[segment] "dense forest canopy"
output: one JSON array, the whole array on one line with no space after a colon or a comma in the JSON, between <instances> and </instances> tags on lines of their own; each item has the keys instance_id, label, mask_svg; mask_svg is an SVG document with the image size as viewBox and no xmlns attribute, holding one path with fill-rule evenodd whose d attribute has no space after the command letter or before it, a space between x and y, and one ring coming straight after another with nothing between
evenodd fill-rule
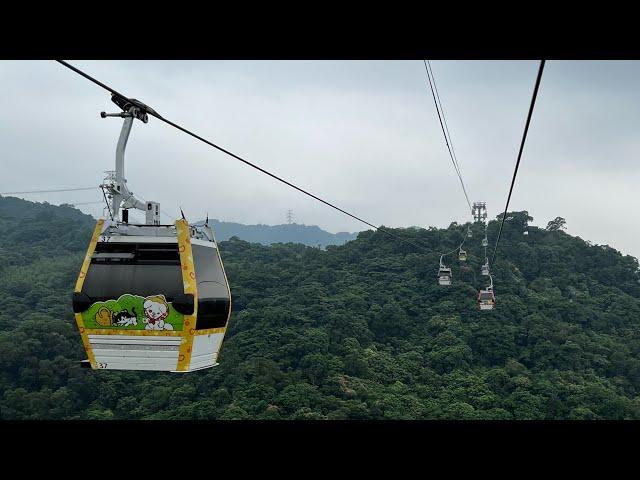
<instances>
[{"instance_id":1,"label":"dense forest canopy","mask_svg":"<svg viewBox=\"0 0 640 480\"><path fill-rule=\"evenodd\" d=\"M440 253L457 247L466 231L466 225L451 224L448 229L392 229L396 233L424 246L423 251L379 232L364 231L353 241L324 250L292 243L265 246L232 238L219 244L233 293L233 311L218 367L188 374L81 370L78 362L85 357L70 306L70 296L95 220L74 209L0 197L0 419L636 419L640 418L640 282L637 259L622 255L611 247L594 245L563 232L565 220L558 217L543 230L532 225L528 212L509 212L496 264L492 266L497 298L497 310L482 313L475 305L476 292L487 280L479 274L485 253L480 245L484 229L480 224L472 225L473 237L464 244L469 256L466 266L449 257L455 283L450 287L438 287L436 275ZM491 247L500 224L492 220L487 227Z\"/></svg>"}]
</instances>

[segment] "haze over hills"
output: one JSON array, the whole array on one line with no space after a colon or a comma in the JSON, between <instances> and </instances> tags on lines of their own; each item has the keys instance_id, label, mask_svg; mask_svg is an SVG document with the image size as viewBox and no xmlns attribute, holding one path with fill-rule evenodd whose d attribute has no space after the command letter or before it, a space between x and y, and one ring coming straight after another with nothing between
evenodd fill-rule
<instances>
[{"instance_id":1,"label":"haze over hills","mask_svg":"<svg viewBox=\"0 0 640 480\"><path fill-rule=\"evenodd\" d=\"M209 219L209 224L213 228L218 241L225 241L235 236L244 241L269 245L275 243L300 243L308 246L324 248L329 245L341 245L356 238L359 233L339 232L334 234L326 231L316 226L310 226L298 223L275 225L249 225L233 222L222 221L215 219ZM28 209L32 214L39 213L47 214L55 211L57 215L72 218L92 218L74 207L64 204L58 206L43 202L36 203L14 197L1 197L0 214L11 217L20 214L29 205ZM203 224L203 220L194 223Z\"/></svg>"},{"instance_id":2,"label":"haze over hills","mask_svg":"<svg viewBox=\"0 0 640 480\"><path fill-rule=\"evenodd\" d=\"M640 277L638 260L607 246L595 245L561 231L560 223L546 229L531 226L527 212L509 212L497 261L492 267L498 304L494 312L480 312L474 300L486 279L478 274L485 257L479 243L485 228L473 224L466 263L449 256L455 282L449 287L438 286L436 275L440 252L453 250L466 233L466 227L452 223L447 229L390 229L425 250L379 232L367 231L343 245L329 245L326 250L290 243L263 245L234 238L218 242L233 295L233 310L217 367L182 375L162 373L81 369L79 361L86 357L71 308L70 298L95 221L74 209L0 197L0 419L590 419L640 419ZM495 238L500 223L491 219L487 228L489 239Z\"/></svg>"},{"instance_id":3,"label":"haze over hills","mask_svg":"<svg viewBox=\"0 0 640 480\"><path fill-rule=\"evenodd\" d=\"M218 241L225 241L235 236L245 241L267 245L275 243L299 243L309 246L318 247L325 247L329 245L341 245L356 238L358 233L339 232L334 234L321 229L317 226L309 226L295 223L276 225L248 225L232 222L226 222L213 219L209 219L209 225L213 228ZM200 221L195 224L201 224L205 221Z\"/></svg>"}]
</instances>

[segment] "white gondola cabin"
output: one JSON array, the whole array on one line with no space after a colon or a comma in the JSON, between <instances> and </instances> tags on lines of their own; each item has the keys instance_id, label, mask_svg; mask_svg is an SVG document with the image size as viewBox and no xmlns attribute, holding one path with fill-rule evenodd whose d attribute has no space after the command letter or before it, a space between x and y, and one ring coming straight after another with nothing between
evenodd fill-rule
<instances>
[{"instance_id":1,"label":"white gondola cabin","mask_svg":"<svg viewBox=\"0 0 640 480\"><path fill-rule=\"evenodd\" d=\"M178 220L174 226L116 224L100 220L92 239L73 294L73 308L88 358L86 365L96 369L147 370L185 372L214 366L225 334L231 308L231 295L221 259L211 228L189 226L185 220Z\"/></svg>"},{"instance_id":2,"label":"white gondola cabin","mask_svg":"<svg viewBox=\"0 0 640 480\"><path fill-rule=\"evenodd\" d=\"M496 302L495 297L492 285L486 289L480 290L477 299L480 310L491 310L495 308Z\"/></svg>"},{"instance_id":3,"label":"white gondola cabin","mask_svg":"<svg viewBox=\"0 0 640 480\"><path fill-rule=\"evenodd\" d=\"M438 272L438 281L439 285L444 285L446 286L451 285L452 281L452 273L451 268L441 265Z\"/></svg>"},{"instance_id":4,"label":"white gondola cabin","mask_svg":"<svg viewBox=\"0 0 640 480\"><path fill-rule=\"evenodd\" d=\"M214 234L207 221L201 226L190 226L184 217L171 225L160 225L160 205L156 202L138 200L129 189L124 174L124 152L134 119L147 123L147 113L156 113L141 102L113 94L112 99L124 112L113 114L101 113L101 117L121 117L124 121L116 151L116 170L109 173L102 186L111 219L98 221L77 280L72 300L76 321L88 359L81 363L93 369L137 370L187 372L215 366L230 316L231 294ZM146 224L129 224L129 208L145 211Z\"/></svg>"},{"instance_id":5,"label":"white gondola cabin","mask_svg":"<svg viewBox=\"0 0 640 480\"><path fill-rule=\"evenodd\" d=\"M467 259L467 254L465 250L461 249L459 249L459 252L458 257L460 261L466 261Z\"/></svg>"}]
</instances>

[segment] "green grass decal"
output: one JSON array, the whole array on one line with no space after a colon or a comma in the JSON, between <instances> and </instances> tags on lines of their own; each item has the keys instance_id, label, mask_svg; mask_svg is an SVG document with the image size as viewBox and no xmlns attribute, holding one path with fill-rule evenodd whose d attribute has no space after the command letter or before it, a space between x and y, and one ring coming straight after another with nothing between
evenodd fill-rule
<instances>
[{"instance_id":1,"label":"green grass decal","mask_svg":"<svg viewBox=\"0 0 640 480\"><path fill-rule=\"evenodd\" d=\"M164 296L160 295L145 297L128 294L124 294L116 300L110 300L93 303L90 308L81 314L87 329L96 329L113 328L125 330L168 330L181 331L183 327L183 315L175 310L170 302L166 302L167 316L160 321L153 321L145 312L145 301L149 300L159 306L163 304L159 299L164 300Z\"/></svg>"}]
</instances>

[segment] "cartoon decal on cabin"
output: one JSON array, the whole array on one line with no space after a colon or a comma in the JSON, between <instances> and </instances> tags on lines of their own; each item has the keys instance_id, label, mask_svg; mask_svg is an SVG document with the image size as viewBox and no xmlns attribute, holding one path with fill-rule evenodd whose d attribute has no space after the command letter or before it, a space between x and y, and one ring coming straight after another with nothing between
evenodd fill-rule
<instances>
[{"instance_id":1,"label":"cartoon decal on cabin","mask_svg":"<svg viewBox=\"0 0 640 480\"><path fill-rule=\"evenodd\" d=\"M168 315L169 307L164 295L155 295L157 296L146 297L144 303L144 321L146 330L173 330L173 326L169 323L165 321Z\"/></svg>"},{"instance_id":2,"label":"cartoon decal on cabin","mask_svg":"<svg viewBox=\"0 0 640 480\"><path fill-rule=\"evenodd\" d=\"M166 299L164 295L160 294L144 297L125 293L116 300L109 300L92 304L86 311L82 312L85 328L90 329L152 330L179 331L183 329L184 315L176 311Z\"/></svg>"}]
</instances>

